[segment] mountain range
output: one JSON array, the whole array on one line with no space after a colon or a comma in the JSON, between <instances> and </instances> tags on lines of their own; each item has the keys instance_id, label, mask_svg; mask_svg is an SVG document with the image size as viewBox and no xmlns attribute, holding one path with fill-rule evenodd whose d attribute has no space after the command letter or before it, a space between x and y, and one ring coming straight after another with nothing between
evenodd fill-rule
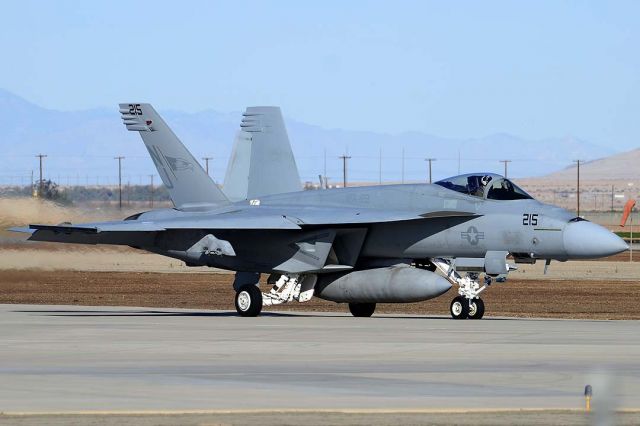
<instances>
[{"instance_id":1,"label":"mountain range","mask_svg":"<svg viewBox=\"0 0 640 426\"><path fill-rule=\"evenodd\" d=\"M630 151L591 161L581 162L580 168L581 179L593 181L626 180L631 182L637 181L640 176L639 170L640 160L640 149L636 149ZM556 181L575 181L577 174L577 165L574 164L563 169L545 176L544 179Z\"/></svg>"},{"instance_id":2,"label":"mountain range","mask_svg":"<svg viewBox=\"0 0 640 426\"><path fill-rule=\"evenodd\" d=\"M437 158L433 165L434 180L461 172L488 171L503 173L503 164L498 160L509 159L509 175L515 177L542 176L567 167L573 159L594 160L618 153L613 149L573 137L552 137L541 140L531 140L505 133L465 139L440 137L419 132L408 132L393 134L325 128L291 119L287 114L295 115L295 111L283 111L293 149L303 180L316 182L325 169L331 182L342 181L342 160L338 157L345 154L351 157L348 164L349 181L377 181L381 177L383 181L403 181L414 181L423 181L427 175L426 157ZM37 176L38 164L35 155L40 153L48 155L44 160L45 176L63 183L112 183L117 181L117 162L112 158L123 154L123 179L132 183L146 183L155 170L138 135L133 132L127 132L122 124L117 106L76 111L58 111L41 107L5 90L0 90L0 145L3 154L0 158L0 184L24 182L33 170ZM241 112L222 113L212 110L190 113L168 109L161 105L154 105L196 158L213 157L210 167L214 179L222 181L235 133L239 128Z\"/></svg>"}]
</instances>

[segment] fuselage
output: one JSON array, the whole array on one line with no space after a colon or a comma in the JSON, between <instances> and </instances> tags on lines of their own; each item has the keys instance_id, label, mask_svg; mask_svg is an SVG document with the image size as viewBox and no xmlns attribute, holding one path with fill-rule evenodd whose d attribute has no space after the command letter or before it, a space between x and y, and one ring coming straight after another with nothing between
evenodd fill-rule
<instances>
[{"instance_id":1,"label":"fuselage","mask_svg":"<svg viewBox=\"0 0 640 426\"><path fill-rule=\"evenodd\" d=\"M368 187L359 187L322 191L310 191L272 196L261 200L261 206L294 205L320 208L339 207L359 207L363 209L398 210L420 212L426 216L435 212L467 212L477 215L468 217L445 217L422 220L390 222L371 224L362 255L377 257L483 257L487 251L506 251L517 254L528 254L535 258L561 260L604 257L628 249L624 241L603 227L581 219L567 210L531 199L507 200L494 200L461 194L434 184L406 184Z\"/></svg>"},{"instance_id":2,"label":"fuselage","mask_svg":"<svg viewBox=\"0 0 640 426\"><path fill-rule=\"evenodd\" d=\"M493 200L459 193L435 184L405 184L309 191L272 195L236 203L219 210L207 212L180 212L173 210L162 210L143 213L137 220L170 220L176 216L196 218L204 223L201 231L190 231L192 237L185 239L185 231L168 233L154 242L158 247L143 247L155 252L180 258L186 247L209 231L206 227L207 218L227 212L235 213L281 215L300 224L303 232L329 228L367 231L358 257L369 259L419 259L437 257L484 257L488 251L506 251L520 258L564 260L582 258L596 258L611 255L627 249L626 243L614 234L600 226L578 218L569 211L531 199L505 200ZM282 246L292 246L302 231L272 230L236 231L231 230L215 231L215 236L229 241L239 255L235 257L210 257L207 265L236 270L268 272L288 253ZM343 209L356 210L364 215L373 212L382 212L387 216L406 216L406 212L412 212L417 219L363 223L332 223L332 215L339 217ZM312 211L316 218L319 213L326 218L325 225L305 224L305 216Z\"/></svg>"}]
</instances>

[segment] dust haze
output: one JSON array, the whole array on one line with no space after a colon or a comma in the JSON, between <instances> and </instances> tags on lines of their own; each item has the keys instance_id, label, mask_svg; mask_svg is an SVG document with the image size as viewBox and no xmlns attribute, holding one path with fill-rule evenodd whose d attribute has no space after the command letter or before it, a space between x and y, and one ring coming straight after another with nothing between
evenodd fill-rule
<instances>
[{"instance_id":1,"label":"dust haze","mask_svg":"<svg viewBox=\"0 0 640 426\"><path fill-rule=\"evenodd\" d=\"M80 270L101 271L122 270L178 272L186 268L182 262L123 246L60 244L27 241L28 235L7 231L11 227L20 227L35 223L44 224L58 224L62 222L78 223L121 219L135 212L129 209L101 208L85 206L63 206L50 201L32 198L0 198L0 271L13 270Z\"/></svg>"},{"instance_id":2,"label":"dust haze","mask_svg":"<svg viewBox=\"0 0 640 426\"><path fill-rule=\"evenodd\" d=\"M70 222L74 223L118 219L122 219L128 212L124 210L110 209L102 209L73 206L64 206L50 201L33 198L0 198L0 226L3 230L8 227L17 226L25 226L36 223L47 224L58 224L62 222Z\"/></svg>"}]
</instances>

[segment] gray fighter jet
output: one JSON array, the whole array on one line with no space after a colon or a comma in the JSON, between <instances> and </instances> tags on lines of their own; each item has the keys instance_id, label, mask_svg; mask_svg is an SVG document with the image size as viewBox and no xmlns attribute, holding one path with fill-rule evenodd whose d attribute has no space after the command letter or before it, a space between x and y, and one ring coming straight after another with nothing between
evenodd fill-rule
<instances>
[{"instance_id":1,"label":"gray fighter jet","mask_svg":"<svg viewBox=\"0 0 640 426\"><path fill-rule=\"evenodd\" d=\"M551 260L561 261L609 256L629 249L626 243L608 230L560 208L538 202L511 181L493 173L464 174L431 184L391 185L303 191L280 111L274 107L249 107L244 114L225 182L224 194L150 105L136 103L119 105L126 129L140 133L175 207L138 213L121 221L82 224L34 225L18 231L31 232L30 240L76 243L125 245L182 260L189 266L206 266L236 271L234 283L236 309L241 316L257 316L265 305L309 301L313 296L349 305L350 312L357 317L372 316L377 303L401 303L422 301L440 296L456 284L457 292L451 303L451 316L456 319L481 319L485 310L481 295L496 277L503 277L518 264L545 260L545 272ZM271 288L263 293L257 287L261 274L267 274Z\"/></svg>"}]
</instances>

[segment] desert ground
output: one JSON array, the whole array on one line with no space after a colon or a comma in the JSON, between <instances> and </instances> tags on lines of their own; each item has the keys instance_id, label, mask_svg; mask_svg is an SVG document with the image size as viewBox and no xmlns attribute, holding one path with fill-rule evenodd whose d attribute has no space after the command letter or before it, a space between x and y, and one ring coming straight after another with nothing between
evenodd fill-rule
<instances>
[{"instance_id":1,"label":"desert ground","mask_svg":"<svg viewBox=\"0 0 640 426\"><path fill-rule=\"evenodd\" d=\"M224 273L170 273L138 272L3 270L0 286L0 303L66 305L155 307L160 308L196 308L234 311L233 275ZM640 319L640 313L636 308L640 302L640 283L632 280L619 280L614 282L598 279L585 281L561 279L511 279L505 283L494 284L483 296L489 316L604 319ZM455 295L453 288L446 294L430 301L408 304L379 304L376 313L435 315L447 315L450 301ZM294 303L263 309L277 311L290 310L301 311L347 312L347 306L315 298L305 304Z\"/></svg>"}]
</instances>

